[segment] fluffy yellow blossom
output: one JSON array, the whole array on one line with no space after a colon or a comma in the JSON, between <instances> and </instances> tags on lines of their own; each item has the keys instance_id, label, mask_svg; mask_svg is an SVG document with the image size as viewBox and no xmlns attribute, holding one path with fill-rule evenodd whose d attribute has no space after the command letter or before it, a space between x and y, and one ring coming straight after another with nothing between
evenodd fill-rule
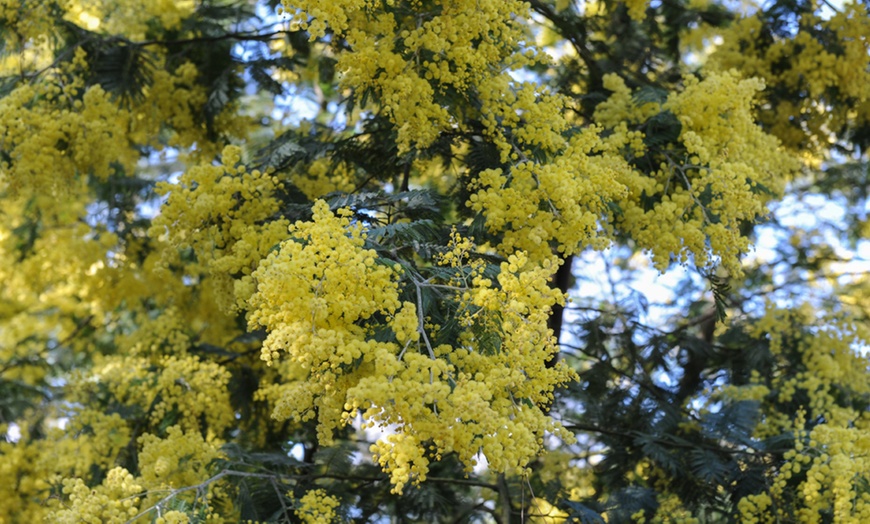
<instances>
[{"instance_id":1,"label":"fluffy yellow blossom","mask_svg":"<svg viewBox=\"0 0 870 524\"><path fill-rule=\"evenodd\" d=\"M605 74L602 80L604 88L611 92L609 97L595 107L594 120L601 125L608 128L615 128L621 123L638 124L643 122L657 114L660 110L660 105L654 102L648 102L639 104L633 99L631 90L619 76L614 74Z\"/></svg>"},{"instance_id":2,"label":"fluffy yellow blossom","mask_svg":"<svg viewBox=\"0 0 870 524\"><path fill-rule=\"evenodd\" d=\"M52 486L52 478L56 471L50 461L44 458L44 448L42 442L26 443L13 443L3 439L0 443L0 474L7 482L0 483L0 516L4 517L14 515L20 519L35 522L41 521L46 513L46 508L40 504L33 504L34 500L44 500ZM27 431L26 425L22 430Z\"/></svg>"},{"instance_id":3,"label":"fluffy yellow blossom","mask_svg":"<svg viewBox=\"0 0 870 524\"><path fill-rule=\"evenodd\" d=\"M44 46L52 33L56 30L59 20L47 9L40 9L42 0L0 0L0 23L7 27L14 27L15 31L4 31L2 37L4 47L11 49L21 48L31 42L37 44L31 54L19 53L33 59L42 58L49 59L46 55L41 56L46 50ZM22 67L26 64L19 60L18 67Z\"/></svg>"},{"instance_id":4,"label":"fluffy yellow blossom","mask_svg":"<svg viewBox=\"0 0 870 524\"><path fill-rule=\"evenodd\" d=\"M207 102L207 90L198 81L199 71L191 62L184 62L172 70L165 69L166 58L158 53L153 56L155 67L152 73L150 85L143 87L142 99L128 109L130 113L130 138L137 143L146 144L159 150L167 146L187 149L196 144L201 148L192 157L208 158L220 150L209 142L206 131L199 119L196 108L201 107ZM240 118L236 117L226 122L227 126L235 125ZM219 123L224 123L223 113L214 120Z\"/></svg>"},{"instance_id":5,"label":"fluffy yellow blossom","mask_svg":"<svg viewBox=\"0 0 870 524\"><path fill-rule=\"evenodd\" d=\"M631 19L638 22L643 21L646 16L646 11L648 4L648 0L626 0L625 3L629 15Z\"/></svg>"},{"instance_id":6,"label":"fluffy yellow blossom","mask_svg":"<svg viewBox=\"0 0 870 524\"><path fill-rule=\"evenodd\" d=\"M870 60L867 53L870 24L865 5L860 2L846 2L828 17L805 15L806 19L795 26L793 36L768 40L757 38L765 30L761 17L749 15L737 20L721 33L721 43L709 59L710 67L721 70L738 69L745 75L759 77L770 87L769 93L800 92L802 96L770 97L771 103L759 111L760 120L787 146L800 151L806 160L815 165L824 158L831 143L847 138L849 134L870 122Z\"/></svg>"},{"instance_id":7,"label":"fluffy yellow blossom","mask_svg":"<svg viewBox=\"0 0 870 524\"><path fill-rule=\"evenodd\" d=\"M177 248L192 247L201 263L222 290L221 305L226 310L232 310L236 304L235 294L241 304L246 298L244 290L250 289L250 274L269 250L286 237L287 220L273 217L279 212L280 205L276 195L282 184L273 176L258 170L249 171L241 164L241 148L228 145L223 151L221 165L197 165L182 176L177 184L160 184L157 191L169 195L161 214L153 221L151 232L156 237L167 235L171 246ZM234 283L234 276L242 279Z\"/></svg>"},{"instance_id":8,"label":"fluffy yellow blossom","mask_svg":"<svg viewBox=\"0 0 870 524\"><path fill-rule=\"evenodd\" d=\"M65 16L69 21L93 31L104 32L108 34L120 34L135 40L144 39L149 23L158 23L169 30L178 29L183 19L193 14L195 7L194 0L173 1L169 0L78 0L70 3L70 7Z\"/></svg>"},{"instance_id":9,"label":"fluffy yellow blossom","mask_svg":"<svg viewBox=\"0 0 870 524\"><path fill-rule=\"evenodd\" d=\"M699 519L692 517L690 512L677 495L673 494L662 493L657 496L658 507L655 512L655 514L652 518L648 518L643 510L641 510L632 515L632 522L639 524L699 524Z\"/></svg>"},{"instance_id":10,"label":"fluffy yellow blossom","mask_svg":"<svg viewBox=\"0 0 870 524\"><path fill-rule=\"evenodd\" d=\"M291 175L290 181L308 197L312 200L323 196L334 191L343 191L350 192L355 188L353 172L345 162L335 162L327 158L316 159L301 172Z\"/></svg>"},{"instance_id":11,"label":"fluffy yellow blossom","mask_svg":"<svg viewBox=\"0 0 870 524\"><path fill-rule=\"evenodd\" d=\"M680 124L679 139L686 151L678 153L667 150L651 154L659 164L652 177L633 168L621 171L618 180L627 187L626 197L614 201L620 212L615 215L617 227L631 235L640 246L650 251L657 268L664 270L673 259L685 264L691 254L699 267L708 266L717 260L732 273L741 274L739 258L749 247L749 240L739 234L739 226L742 222L754 220L766 213L765 203L782 190L784 180L798 168L798 162L783 151L775 138L764 133L753 119L754 95L763 88L763 83L756 79L741 80L735 72L711 75L703 80L686 76L683 91L670 95L660 109L673 115ZM651 114L649 104L638 107L627 102L625 89L620 80L610 76L608 81L617 100L602 110L607 119L629 110L638 120ZM615 135L609 141L624 144L632 139L626 135Z\"/></svg>"},{"instance_id":12,"label":"fluffy yellow blossom","mask_svg":"<svg viewBox=\"0 0 870 524\"><path fill-rule=\"evenodd\" d=\"M299 501L299 504L296 509L297 516L306 524L329 524L337 521L338 517L335 510L339 507L339 501L334 497L326 494L325 490L319 489L309 490Z\"/></svg>"},{"instance_id":13,"label":"fluffy yellow blossom","mask_svg":"<svg viewBox=\"0 0 870 524\"><path fill-rule=\"evenodd\" d=\"M52 449L46 450L40 459L50 461L53 471L71 476L84 477L90 474L94 467L108 470L115 465L115 459L121 450L130 444L132 434L126 421L116 413L110 415L91 409L83 408L74 413L68 424L69 434L63 435L59 432L53 435Z\"/></svg>"},{"instance_id":14,"label":"fluffy yellow blossom","mask_svg":"<svg viewBox=\"0 0 870 524\"><path fill-rule=\"evenodd\" d=\"M209 467L212 461L223 456L216 444L205 441L197 431L184 431L178 426L172 426L167 429L165 439L152 434L146 434L139 438L141 449L139 453L141 476L140 482L149 489L166 488L177 488L196 485L210 478ZM151 495L151 499L159 500L162 496L159 491Z\"/></svg>"},{"instance_id":15,"label":"fluffy yellow blossom","mask_svg":"<svg viewBox=\"0 0 870 524\"><path fill-rule=\"evenodd\" d=\"M263 326L270 332L262 348L262 359L271 363L285 353L310 374L306 381L281 388L278 404L274 416L280 419L294 417L306 420L314 416L313 408L317 408L319 436L328 442L333 431L340 423L348 381L343 378L364 360L369 361L376 356L398 353L398 346L368 340L364 322L377 314L393 316L400 307L395 270L375 262L375 252L363 249L361 225L351 225L347 216L333 216L325 202L319 200L314 207L313 222L298 222L290 227L290 237L264 259L252 276L256 291L247 300L249 324L253 327Z\"/></svg>"},{"instance_id":16,"label":"fluffy yellow blossom","mask_svg":"<svg viewBox=\"0 0 870 524\"><path fill-rule=\"evenodd\" d=\"M753 376L755 382L726 395L738 398L769 390L761 401L763 419L756 431L761 438L791 432L794 436L794 448L786 453L769 492L746 496L739 504L742 519L748 522L773 522L772 508L788 503L798 522L817 522L820 512L830 513L837 522L863 522L870 514L870 500L855 487L866 483L870 467L870 431L863 408L855 405L850 399L868 397L870 386L866 379L868 358L853 351L856 344L866 344L866 334L847 317L829 317L827 327L810 331L805 328L815 323L815 312L807 305L787 311L771 307L754 328L754 335L768 339L770 349L782 369L790 369L789 373L777 373L770 377ZM796 416L790 418L783 408L800 402Z\"/></svg>"},{"instance_id":17,"label":"fluffy yellow blossom","mask_svg":"<svg viewBox=\"0 0 870 524\"><path fill-rule=\"evenodd\" d=\"M494 127L495 115L507 115L514 104L496 99L494 80L500 84L511 80L507 73L492 66L500 63L505 68L528 62L527 54L517 51L526 34L518 18L528 11L527 5L516 0L452 0L444 3L443 8L421 16L399 16L389 7L389 3L358 0L327 1L323 0L305 0L300 2L283 2L286 12L315 38L323 36L327 27L347 40L350 48L339 55L337 68L342 74L342 86L362 93L370 89L377 93L379 103L398 129L399 152L430 145L440 132L450 130L461 122L447 108L446 93L465 93L472 86L479 86L482 95L489 97L484 110L493 120L490 129L500 135ZM534 110L534 88L528 84L524 89L525 109ZM530 115L529 120L538 125L539 120Z\"/></svg>"},{"instance_id":18,"label":"fluffy yellow blossom","mask_svg":"<svg viewBox=\"0 0 870 524\"><path fill-rule=\"evenodd\" d=\"M55 67L45 67L32 82L21 82L7 95L0 99L0 142L5 153L0 164L0 184L15 193L26 189L28 194L66 189L76 177L92 175L104 180L112 175L133 173L141 153L140 145L163 149L166 145L188 148L196 142L204 155L213 150L196 110L207 102L206 89L197 83L198 69L188 62L167 70L165 56L159 51L146 51L154 69L149 72L150 85L142 86L141 97L129 105L99 85L86 85L91 59L82 46L75 46L70 60L57 62ZM217 118L221 132L232 128L243 133L242 118L228 115L226 111ZM24 74L23 65L15 74Z\"/></svg>"},{"instance_id":19,"label":"fluffy yellow blossom","mask_svg":"<svg viewBox=\"0 0 870 524\"><path fill-rule=\"evenodd\" d=\"M175 425L167 429L166 438L162 439L148 433L139 438L140 446L140 476L135 476L123 468L117 467L108 471L104 480L97 486L89 487L82 478L70 478L63 481L63 500L58 511L52 513L47 521L61 523L96 522L122 523L153 515L159 522L174 523L186 523L189 519L184 512L166 509L196 497L206 506L213 505L220 506L224 492L218 482L210 482L210 464L223 456L217 447L204 441L197 432L184 432ZM200 490L183 489L201 484L204 488Z\"/></svg>"},{"instance_id":20,"label":"fluffy yellow blossom","mask_svg":"<svg viewBox=\"0 0 870 524\"><path fill-rule=\"evenodd\" d=\"M361 414L366 426L392 427L394 431L371 447L380 465L390 473L396 493L407 483L425 481L430 457L454 452L469 469L480 451L486 456L490 468L499 471L520 471L542 450L541 439L550 431L571 438L539 408L551 403L555 386L569 381L574 374L562 364L549 368L544 365L556 351L554 337L547 325L549 308L563 298L547 284L557 264L546 259L539 268L531 267L525 254L512 255L502 266L496 282L483 278L477 269L467 290L456 287L465 322L478 327L467 332L461 347L431 344L437 333L428 333L414 303L399 303L397 280L400 275L387 266L376 264L373 252L363 249L362 230L345 216L334 216L323 201L315 203L313 222L292 225L290 238L264 260L253 275L258 290L248 301L250 325L266 327L269 333L263 347L262 359L273 363L286 354L308 374L303 380L265 386L260 395L277 403L273 416L279 419L317 420L320 441L329 442L335 429ZM377 315L389 316L396 342L378 342L368 337L367 321ZM443 256L442 263L456 268L466 265L471 242L454 234L454 249ZM473 333L485 331L495 334L495 338L477 339ZM411 281L417 292L428 283Z\"/></svg>"},{"instance_id":21,"label":"fluffy yellow blossom","mask_svg":"<svg viewBox=\"0 0 870 524\"><path fill-rule=\"evenodd\" d=\"M93 393L95 382L108 390L120 405L149 407L147 414L152 427L158 427L166 421L177 424L186 431L205 431L208 435L218 438L235 422L235 416L227 389L231 374L217 363L204 361L194 356L178 357L161 357L153 363L144 358L114 356L102 359L95 365L93 377L84 377L78 385L76 392L83 400Z\"/></svg>"},{"instance_id":22,"label":"fluffy yellow blossom","mask_svg":"<svg viewBox=\"0 0 870 524\"><path fill-rule=\"evenodd\" d=\"M482 457L493 476L531 475L561 484L570 502L609 495L592 468L578 469L572 434L549 414L558 390L578 378L567 362L559 361L550 315L565 299L552 285L560 259L626 239L651 253L658 268L691 259L704 269L719 261L735 274L748 243L738 230L761 217L797 165L763 129L771 131L788 147L824 148L870 122L867 87L867 16L851 4L816 27L843 42L835 51L800 23L794 36L758 45L761 26L747 17L721 32L733 36L695 77L658 76L658 52L642 71L622 66L617 38L594 26L615 6L622 26L644 31L659 24L658 3L636 0L609 3L548 0L531 5L521 0L284 0L285 19L262 18L261 3L181 0L0 0L0 392L0 522L235 522L247 515L242 490L266 486L271 501L304 522L339 521L344 492L310 488L334 473L320 462L322 449L359 426L380 436L368 449L396 495L436 474L435 462L458 460L470 475ZM828 330L796 331L813 320L811 313L775 311L760 321L752 335L765 339L783 371L720 390L711 401L754 400L762 406L757 438L793 433L795 447L767 468L770 489L739 501L740 519L761 521L789 503L803 522L825 513L838 522L870 521L866 484L870 421L865 412L867 362L850 349L868 337L842 317ZM304 138L311 157L278 171L248 167L251 145L286 130ZM328 192L358 190L394 198L389 209L330 210L326 202L314 201L312 219L291 224L285 217ZM316 99L317 125L278 119L283 101L270 97L264 75L273 90ZM634 514L647 522L693 522L680 497L664 491L657 515ZM585 85L603 56L617 73L599 78L611 96L591 112ZM535 42L552 43L575 16L583 41L560 42L566 61L557 65ZM666 84L671 96L647 103L621 79ZM419 187L437 194L421 234L412 196ZM543 492L518 500L531 501L543 522L566 518ZM367 238L367 226L374 223L413 232L405 245L402 235ZM656 477L653 460L644 460L624 481L638 484ZM763 91L765 85L809 93L782 101ZM305 447L305 466L288 457L283 445ZM674 136L657 142L652 130L664 120ZM560 93L568 64L580 79L567 78L573 98ZM458 233L483 226L486 245ZM557 443L563 444L555 460L532 461ZM550 8L561 14L554 27L539 28ZM252 79L266 89L235 96ZM851 103L828 107L832 94ZM596 459L608 453L590 440ZM456 223L449 242L441 234Z\"/></svg>"},{"instance_id":23,"label":"fluffy yellow blossom","mask_svg":"<svg viewBox=\"0 0 870 524\"><path fill-rule=\"evenodd\" d=\"M162 514L160 517L155 519L155 524L187 524L190 520L188 515L179 511L172 510Z\"/></svg>"},{"instance_id":24,"label":"fluffy yellow blossom","mask_svg":"<svg viewBox=\"0 0 870 524\"><path fill-rule=\"evenodd\" d=\"M0 100L0 138L5 154L0 164L0 184L16 192L26 188L37 191L54 191L70 183L78 173L91 173L104 179L114 172L116 163L129 170L133 169L138 153L129 147L126 121L108 95L100 86L85 87L82 79L69 71L59 72L56 81L33 85L24 83ZM80 50L70 68L84 66L84 52Z\"/></svg>"},{"instance_id":25,"label":"fluffy yellow blossom","mask_svg":"<svg viewBox=\"0 0 870 524\"><path fill-rule=\"evenodd\" d=\"M566 255L576 254L586 247L604 248L610 242L600 233L599 222L606 210L607 203L624 195L626 190L618 181L620 171L629 169L625 161L618 157L597 155L604 147L594 127L574 136L564 152L551 163L542 165L526 161L519 164L507 174L498 169L484 171L472 185L477 191L470 196L469 206L486 217L486 225L492 231L505 231L499 250L508 254L521 249L536 263L552 256L553 248Z\"/></svg>"},{"instance_id":26,"label":"fluffy yellow blossom","mask_svg":"<svg viewBox=\"0 0 870 524\"><path fill-rule=\"evenodd\" d=\"M128 471L122 468L114 468L108 472L104 481L98 486L92 489L87 486L82 479L69 479L64 481L63 492L68 500L60 510L52 517L51 521L61 524L71 524L86 521L95 521L113 524L121 524L128 521L139 513L139 506L141 502L139 495L143 492L143 488Z\"/></svg>"},{"instance_id":27,"label":"fluffy yellow blossom","mask_svg":"<svg viewBox=\"0 0 870 524\"><path fill-rule=\"evenodd\" d=\"M548 264L538 270L522 271L527 261L521 253L502 265L498 285L477 275L467 291L459 290L461 307L467 311L463 321L471 326L460 347L442 346L428 348L422 353L407 353L388 381L368 376L349 392L355 399L351 406L371 425L396 427L398 432L379 441L371 448L380 463L389 473L397 491L412 478L416 483L425 480L430 458L423 452L422 443L431 441L436 458L453 451L469 469L475 464L478 451L486 457L489 467L494 471L521 472L531 458L541 452L541 439L547 433L556 433L569 440L571 436L539 409L550 404L554 387L571 379L573 373L561 365L548 369L545 364L555 350L555 341L546 325L546 312L559 298L546 284L553 267ZM484 331L495 334L495 339L477 339L471 333ZM420 333L424 344L430 344L426 330ZM457 266L468 261L447 257ZM462 253L461 240L455 249Z\"/></svg>"}]
</instances>

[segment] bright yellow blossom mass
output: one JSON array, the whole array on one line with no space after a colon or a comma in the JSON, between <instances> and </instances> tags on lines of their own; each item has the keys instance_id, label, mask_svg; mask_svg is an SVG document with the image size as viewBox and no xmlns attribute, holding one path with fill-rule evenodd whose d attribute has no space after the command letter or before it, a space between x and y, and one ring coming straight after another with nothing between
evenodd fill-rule
<instances>
[{"instance_id":1,"label":"bright yellow blossom mass","mask_svg":"<svg viewBox=\"0 0 870 524\"><path fill-rule=\"evenodd\" d=\"M867 151L870 146L870 14L864 2L785 2L766 3L527 0L184 0L0 0L0 488L0 524L40 522L184 523L191 522L864 522L870 519L868 291L861 258L867 247ZM649 281L664 272L673 292L650 292ZM810 202L819 211L794 219Z\"/></svg>"}]
</instances>

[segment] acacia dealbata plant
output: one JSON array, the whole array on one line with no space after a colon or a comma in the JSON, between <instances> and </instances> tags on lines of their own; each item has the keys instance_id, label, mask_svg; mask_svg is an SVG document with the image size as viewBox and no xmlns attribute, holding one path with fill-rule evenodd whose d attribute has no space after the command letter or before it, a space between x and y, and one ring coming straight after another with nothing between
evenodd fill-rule
<instances>
[{"instance_id":1,"label":"acacia dealbata plant","mask_svg":"<svg viewBox=\"0 0 870 524\"><path fill-rule=\"evenodd\" d=\"M865 2L668 0L0 0L0 522L201 522L762 523L870 522L870 372L868 360L870 296L865 270L870 129L870 13Z\"/></svg>"}]
</instances>

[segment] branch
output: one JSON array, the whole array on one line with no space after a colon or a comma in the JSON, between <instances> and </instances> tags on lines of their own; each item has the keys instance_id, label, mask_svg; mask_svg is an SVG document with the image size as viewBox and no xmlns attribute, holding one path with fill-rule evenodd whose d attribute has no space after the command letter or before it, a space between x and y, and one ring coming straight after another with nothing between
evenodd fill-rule
<instances>
[{"instance_id":1,"label":"branch","mask_svg":"<svg viewBox=\"0 0 870 524\"><path fill-rule=\"evenodd\" d=\"M826 7L830 9L835 13L840 14L842 13L841 9L840 9L834 5L828 0L821 0L821 1Z\"/></svg>"},{"instance_id":2,"label":"branch","mask_svg":"<svg viewBox=\"0 0 870 524\"><path fill-rule=\"evenodd\" d=\"M437 358L431 343L425 330L421 287L423 284L412 277L411 279L416 288L417 302L418 331L421 335L427 348L429 355L433 360Z\"/></svg>"},{"instance_id":3,"label":"branch","mask_svg":"<svg viewBox=\"0 0 870 524\"><path fill-rule=\"evenodd\" d=\"M288 522L292 522L289 510L284 501L284 497L281 492L275 478L271 478L270 482L274 489L282 509L282 511Z\"/></svg>"},{"instance_id":4,"label":"branch","mask_svg":"<svg viewBox=\"0 0 870 524\"><path fill-rule=\"evenodd\" d=\"M199 43L210 43L228 40L249 41L268 41L279 35L283 35L293 33L288 30L281 30L264 33L254 31L225 33L221 35L171 40L159 40L155 39L136 42L120 36L113 36L107 38L110 40L119 41L133 47L185 45ZM49 64L33 73L22 75L23 78L33 81L44 73L56 67L73 53L79 47L95 39L92 32L87 37L83 38L58 54L56 58Z\"/></svg>"},{"instance_id":5,"label":"branch","mask_svg":"<svg viewBox=\"0 0 870 524\"><path fill-rule=\"evenodd\" d=\"M505 474L498 474L498 491L502 504L501 512L502 510L502 520L505 524L511 522L512 505L510 497L510 492L507 484Z\"/></svg>"},{"instance_id":6,"label":"branch","mask_svg":"<svg viewBox=\"0 0 870 524\"><path fill-rule=\"evenodd\" d=\"M55 347L56 348L66 345L70 342L88 326L94 315L90 315L77 322L72 332L62 339L56 342ZM38 364L39 355L31 355L27 357L17 357L12 359L0 367L0 375L1 375L13 368L26 363L31 359L37 359L33 364L34 365Z\"/></svg>"},{"instance_id":7,"label":"branch","mask_svg":"<svg viewBox=\"0 0 870 524\"><path fill-rule=\"evenodd\" d=\"M482 487L493 491L497 491L500 489L498 485L481 481L478 481L470 479L459 479L436 477L427 477L426 481L429 482L448 483L471 486Z\"/></svg>"},{"instance_id":8,"label":"branch","mask_svg":"<svg viewBox=\"0 0 870 524\"><path fill-rule=\"evenodd\" d=\"M723 446L718 446L704 442L691 442L685 441L681 442L674 439L678 437L665 438L643 433L635 430L623 431L605 429L595 425L587 424L581 422L577 422L572 424L563 426L567 429L622 438L629 438L634 439L642 436L647 437L665 446L681 449L693 449L700 448L732 455L743 455L751 457L756 457L763 453L766 454L774 454L771 452L764 452L755 447L744 444L751 451L735 448L727 448Z\"/></svg>"},{"instance_id":9,"label":"branch","mask_svg":"<svg viewBox=\"0 0 870 524\"><path fill-rule=\"evenodd\" d=\"M601 72L596 60L590 51L585 47L586 43L585 34L586 28L579 21L573 22L567 18L560 15L554 11L552 7L539 0L530 0L531 9L541 15L552 23L571 44L590 72L597 72L599 77ZM574 27L577 25L581 27Z\"/></svg>"},{"instance_id":10,"label":"branch","mask_svg":"<svg viewBox=\"0 0 870 524\"><path fill-rule=\"evenodd\" d=\"M177 496L185 492L194 491L200 492L212 484L227 477L251 478L268 480L274 488L285 515L289 515L289 509L284 502L277 484L280 481L291 481L318 479L323 478L327 479L372 482L388 482L388 476L359 476L332 474L312 475L286 475L267 473L258 473L229 470L223 470L213 476L198 484L170 490L168 494L151 506L141 511L125 523L130 524L153 511L158 510ZM428 477L426 482L446 483L481 487L496 491L501 490L500 486L470 479L457 479L438 477ZM153 490L149 493L154 493L168 490ZM146 492L135 497L143 496L150 492Z\"/></svg>"},{"instance_id":11,"label":"branch","mask_svg":"<svg viewBox=\"0 0 870 524\"><path fill-rule=\"evenodd\" d=\"M274 36L289 34L293 31L285 30L280 30L266 33L261 33L254 31L226 33L222 35L203 37L195 37L183 39L169 40L149 40L138 42L129 42L130 45L139 46L149 46L158 45L162 46L183 45L198 43L208 43L228 40L251 41L265 41L272 40Z\"/></svg>"},{"instance_id":12,"label":"branch","mask_svg":"<svg viewBox=\"0 0 870 524\"><path fill-rule=\"evenodd\" d=\"M155 510L157 510L167 503L173 498L182 493L194 490L199 491L207 487L211 484L231 474L231 472L225 470L197 485L174 489L166 496L150 507L142 511L130 519L126 521L126 524L131 524L140 518ZM262 478L266 475L256 474L241 474L244 472L232 472L242 476Z\"/></svg>"},{"instance_id":13,"label":"branch","mask_svg":"<svg viewBox=\"0 0 870 524\"><path fill-rule=\"evenodd\" d=\"M23 75L22 76L32 82L39 76L47 71L57 67L58 64L70 56L75 50L87 41L83 40L78 42L67 49L58 54L54 61L42 68L32 73Z\"/></svg>"}]
</instances>

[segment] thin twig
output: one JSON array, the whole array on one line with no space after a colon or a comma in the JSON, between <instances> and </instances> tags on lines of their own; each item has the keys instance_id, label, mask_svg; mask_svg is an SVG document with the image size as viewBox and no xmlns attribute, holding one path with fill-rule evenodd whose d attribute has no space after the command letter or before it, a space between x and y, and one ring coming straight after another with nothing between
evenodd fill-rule
<instances>
[{"instance_id":1,"label":"thin twig","mask_svg":"<svg viewBox=\"0 0 870 524\"><path fill-rule=\"evenodd\" d=\"M416 288L417 302L418 331L421 335L427 348L430 357L433 359L437 358L431 343L425 330L425 326L423 316L423 308L421 287L421 283L412 277L411 279Z\"/></svg>"},{"instance_id":2,"label":"thin twig","mask_svg":"<svg viewBox=\"0 0 870 524\"><path fill-rule=\"evenodd\" d=\"M288 522L292 522L290 515L289 510L284 501L284 497L280 491L278 487L277 481L274 477L269 480L275 491L282 509L282 511Z\"/></svg>"},{"instance_id":3,"label":"thin twig","mask_svg":"<svg viewBox=\"0 0 870 524\"><path fill-rule=\"evenodd\" d=\"M205 37L194 37L185 39L169 40L149 40L138 42L129 42L130 45L141 46L147 46L160 45L164 46L217 42L226 40L259 41L271 40L274 36L289 34L292 32L288 30L279 30L266 33L260 33L253 31L226 33L222 35Z\"/></svg>"}]
</instances>

